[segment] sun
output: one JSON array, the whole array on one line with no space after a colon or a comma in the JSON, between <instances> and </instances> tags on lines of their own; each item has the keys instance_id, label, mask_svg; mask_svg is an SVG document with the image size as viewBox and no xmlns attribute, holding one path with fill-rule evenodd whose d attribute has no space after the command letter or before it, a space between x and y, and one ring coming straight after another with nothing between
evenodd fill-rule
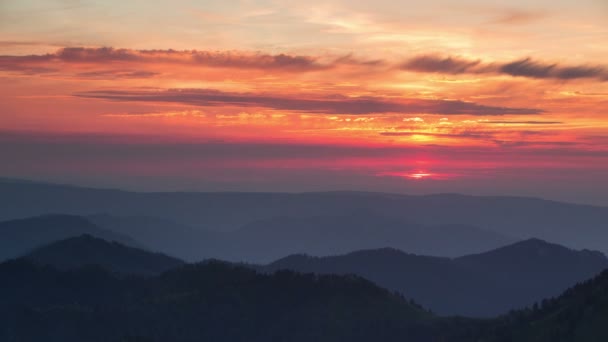
<instances>
[{"instance_id":1,"label":"sun","mask_svg":"<svg viewBox=\"0 0 608 342\"><path fill-rule=\"evenodd\" d=\"M429 177L433 175L432 174L427 172L421 171L417 171L417 172L406 174L406 177L413 179L424 179Z\"/></svg>"}]
</instances>

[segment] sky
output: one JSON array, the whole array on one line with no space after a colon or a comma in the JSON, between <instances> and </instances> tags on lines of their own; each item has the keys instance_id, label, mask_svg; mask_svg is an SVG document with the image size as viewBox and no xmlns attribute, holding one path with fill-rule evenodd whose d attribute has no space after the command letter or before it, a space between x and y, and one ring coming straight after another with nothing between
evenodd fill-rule
<instances>
[{"instance_id":1,"label":"sky","mask_svg":"<svg viewBox=\"0 0 608 342\"><path fill-rule=\"evenodd\" d=\"M375 191L417 194L442 193L531 196L608 206L608 4L605 0L415 1L408 0L210 1L153 1L1 0L0 11L0 176L146 191L285 191L292 192L342 190Z\"/></svg>"}]
</instances>

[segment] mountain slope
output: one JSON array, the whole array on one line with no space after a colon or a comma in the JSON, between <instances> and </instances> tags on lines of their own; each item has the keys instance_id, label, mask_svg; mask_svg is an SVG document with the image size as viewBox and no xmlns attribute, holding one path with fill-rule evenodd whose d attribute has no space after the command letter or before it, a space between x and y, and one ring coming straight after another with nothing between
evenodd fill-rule
<instances>
[{"instance_id":1,"label":"mountain slope","mask_svg":"<svg viewBox=\"0 0 608 342\"><path fill-rule=\"evenodd\" d=\"M493 342L507 342L511 341L532 342L602 342L608 340L608 281L608 271L604 271L599 275L566 291L559 297L545 300L531 309L519 310L501 318L491 324L489 329L485 331L486 341Z\"/></svg>"},{"instance_id":2,"label":"mountain slope","mask_svg":"<svg viewBox=\"0 0 608 342\"><path fill-rule=\"evenodd\" d=\"M126 274L158 274L173 268L183 265L183 261L158 253L153 253L135 248L125 246L116 242L110 242L88 235L84 235L55 242L39 248L24 257L42 265L49 265L62 270L76 269L88 265L97 265L114 272Z\"/></svg>"},{"instance_id":3,"label":"mountain slope","mask_svg":"<svg viewBox=\"0 0 608 342\"><path fill-rule=\"evenodd\" d=\"M587 250L575 251L559 245L550 243L537 239L531 239L483 253L456 258L454 262L463 267L490 275L495 281L500 283L508 281L515 287L526 287L530 292L533 288L539 293L535 294L531 293L532 297L545 296L547 292L557 295L564 290L563 284L573 284L591 277L608 267L607 258L600 252Z\"/></svg>"},{"instance_id":4,"label":"mountain slope","mask_svg":"<svg viewBox=\"0 0 608 342\"><path fill-rule=\"evenodd\" d=\"M18 257L30 252L36 248L50 243L59 240L80 235L87 234L101 238L105 240L121 242L126 245L139 247L139 245L135 240L123 234L100 228L85 219L81 217L69 215L45 215L34 217L0 222L0 261L5 259Z\"/></svg>"},{"instance_id":5,"label":"mountain slope","mask_svg":"<svg viewBox=\"0 0 608 342\"><path fill-rule=\"evenodd\" d=\"M526 306L547 297L555 296L576 283L590 278L608 267L608 259L599 252L576 251L537 240L528 240L485 253L453 259L421 256L404 253L393 249L385 249L361 251L340 256L326 257L290 256L260 268L265 272L287 269L305 272L347 274L356 274L370 280L383 287L400 292L424 306L442 315L460 315L478 317L495 316L517 308Z\"/></svg>"}]
</instances>

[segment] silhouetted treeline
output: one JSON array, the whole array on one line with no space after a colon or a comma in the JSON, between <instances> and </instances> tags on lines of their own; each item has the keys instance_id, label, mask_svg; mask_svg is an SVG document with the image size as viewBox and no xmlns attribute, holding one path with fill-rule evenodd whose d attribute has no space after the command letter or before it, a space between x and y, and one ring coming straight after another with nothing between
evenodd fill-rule
<instances>
[{"instance_id":1,"label":"silhouetted treeline","mask_svg":"<svg viewBox=\"0 0 608 342\"><path fill-rule=\"evenodd\" d=\"M411 305L404 299L355 276L327 276L303 275L288 271L279 272L273 275L261 275L251 270L219 262L185 266L152 278L117 276L98 267L89 267L74 271L58 271L48 267L37 266L23 259L0 264L0 277L2 289L0 293L0 341L106 341L110 340L177 341L368 341L378 338L384 341L403 340L403 336L410 336L412 341L424 341L433 334L431 314Z\"/></svg>"},{"instance_id":2,"label":"silhouetted treeline","mask_svg":"<svg viewBox=\"0 0 608 342\"><path fill-rule=\"evenodd\" d=\"M568 291L561 297L545 301L532 308L513 312L495 320L478 320L458 318L438 318L401 297L356 276L298 274L290 271L280 271L271 275L264 275L248 269L216 261L184 266L155 277L121 276L93 266L71 271L60 271L21 259L0 264L0 341L21 341L254 341L476 341L483 342L530 341L550 342L561 341L605 341L608 336L608 272Z\"/></svg>"}]
</instances>

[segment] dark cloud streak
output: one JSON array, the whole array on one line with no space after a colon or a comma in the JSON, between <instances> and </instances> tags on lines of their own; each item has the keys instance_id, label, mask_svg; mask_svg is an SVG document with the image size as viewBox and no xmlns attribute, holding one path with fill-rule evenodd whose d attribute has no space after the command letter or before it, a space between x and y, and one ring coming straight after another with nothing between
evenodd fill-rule
<instances>
[{"instance_id":1,"label":"dark cloud streak","mask_svg":"<svg viewBox=\"0 0 608 342\"><path fill-rule=\"evenodd\" d=\"M53 53L41 55L11 56L0 56L0 70L30 73L43 73L57 67L57 63L72 64L135 64L139 67L145 64L162 64L185 65L197 67L251 69L270 71L299 72L309 72L332 69L342 66L365 68L378 72L388 72L392 70L391 63L383 59L374 59L366 60L357 58L350 54L332 58L316 56L282 54L271 54L259 52L179 50L140 50L105 47L94 48L78 47L64 47ZM450 56L444 57L436 55L422 55L410 59L396 66L402 70L421 72L451 74L497 74L540 79L572 80L577 79L594 79L608 82L608 68L603 66L577 65L572 66L538 61L531 58L526 58L500 63Z\"/></svg>"},{"instance_id":2,"label":"dark cloud streak","mask_svg":"<svg viewBox=\"0 0 608 342\"><path fill-rule=\"evenodd\" d=\"M247 69L280 70L299 72L307 72L333 68L339 65L359 65L368 67L382 64L383 60L359 60L350 55L339 57L324 63L320 62L319 57L301 55L256 53L237 51L230 51L166 50L148 50L118 49L110 47L91 48L79 47L66 47L55 52L43 55L9 56L0 56L0 69L11 69L11 66L19 66L42 63L50 63L54 62L87 64L100 63L136 63L140 64L151 63L184 64L184 65Z\"/></svg>"},{"instance_id":3,"label":"dark cloud streak","mask_svg":"<svg viewBox=\"0 0 608 342\"><path fill-rule=\"evenodd\" d=\"M533 121L517 121L497 120L493 120L491 121L484 121L484 123L495 124L500 124L529 125L548 125L563 124L563 122L557 121L537 121L531 120Z\"/></svg>"},{"instance_id":4,"label":"dark cloud streak","mask_svg":"<svg viewBox=\"0 0 608 342\"><path fill-rule=\"evenodd\" d=\"M501 74L519 77L523 77L541 79L555 79L562 80L585 79L598 79L602 81L608 81L608 68L601 66L590 66L586 65L572 66L565 66L555 63L552 64L536 61L530 58L526 58L504 63L485 63L480 60L472 60L456 57L442 57L434 55L423 55L408 60L399 67L403 70L418 72L454 74Z\"/></svg>"},{"instance_id":5,"label":"dark cloud streak","mask_svg":"<svg viewBox=\"0 0 608 342\"><path fill-rule=\"evenodd\" d=\"M379 97L349 97L341 95L318 97L301 95L293 96L256 93L244 93L226 92L209 89L169 89L160 91L100 91L82 92L74 95L79 97L119 101L152 102L165 102L207 107L220 106L255 107L301 112L331 114L355 114L392 113L424 113L450 115L465 115L496 116L514 114L538 114L543 112L538 109L499 107L483 105L469 102L450 100L398 99L390 99Z\"/></svg>"}]
</instances>

